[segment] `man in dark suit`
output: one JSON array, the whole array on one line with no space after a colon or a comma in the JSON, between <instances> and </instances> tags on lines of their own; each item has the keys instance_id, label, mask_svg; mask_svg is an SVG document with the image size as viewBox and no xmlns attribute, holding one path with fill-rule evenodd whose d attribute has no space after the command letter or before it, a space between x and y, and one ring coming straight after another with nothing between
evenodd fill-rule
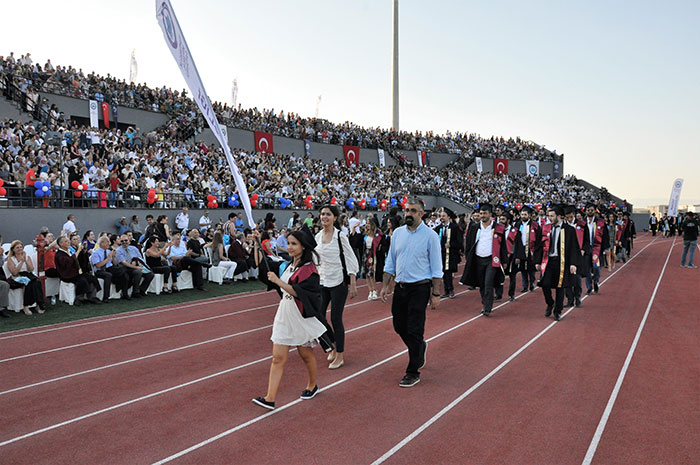
<instances>
[{"instance_id":1,"label":"man in dark suit","mask_svg":"<svg viewBox=\"0 0 700 465\"><path fill-rule=\"evenodd\" d=\"M516 242L520 240L520 232L513 224L513 215L509 212L503 211L499 219L499 224L503 225L504 229L503 236L506 243L507 259L503 261L502 268L505 276L509 276L509 286L508 293L510 301L515 301L514 296L518 270L519 272L519 261L515 257L514 250ZM503 285L497 286L495 292L495 301L501 300L505 281L505 277Z\"/></svg>"},{"instance_id":2,"label":"man in dark suit","mask_svg":"<svg viewBox=\"0 0 700 465\"><path fill-rule=\"evenodd\" d=\"M566 306L569 307L574 304L577 308L581 306L582 283L582 277L587 276L590 271L589 266L591 252L591 248L590 236L585 222L576 218L576 206L569 205L564 208L565 214L565 220L568 225L575 229L577 241L580 249L581 261L581 265L577 268L577 272L573 279L573 286L567 288L566 293L567 301Z\"/></svg>"},{"instance_id":3,"label":"man in dark suit","mask_svg":"<svg viewBox=\"0 0 700 465\"><path fill-rule=\"evenodd\" d=\"M243 234L238 232L235 236L233 236L227 252L228 258L236 263L236 275L247 272L249 268L248 261L248 254L243 246Z\"/></svg>"},{"instance_id":4,"label":"man in dark suit","mask_svg":"<svg viewBox=\"0 0 700 465\"><path fill-rule=\"evenodd\" d=\"M654 212L652 214L649 220L649 228L652 233L653 236L656 236L657 231L658 227L658 220Z\"/></svg>"},{"instance_id":5,"label":"man in dark suit","mask_svg":"<svg viewBox=\"0 0 700 465\"><path fill-rule=\"evenodd\" d=\"M548 211L549 224L545 224L542 229L543 245L541 255L538 259L537 269L542 271L542 277L539 284L542 289L547 306L545 316L549 317L553 311L555 321L560 321L566 287L572 286L581 260L580 250L575 229L564 222L564 208L559 205L554 205ZM556 298L552 298L552 288L556 293Z\"/></svg>"},{"instance_id":6,"label":"man in dark suit","mask_svg":"<svg viewBox=\"0 0 700 465\"><path fill-rule=\"evenodd\" d=\"M522 288L521 292L533 291L536 283L535 275L537 262L535 257L541 247L542 235L542 229L540 225L537 221L537 217L533 209L527 206L523 206L520 211L520 219L515 223L515 227L519 232L519 239L514 245L514 256L519 264L519 270L522 276Z\"/></svg>"},{"instance_id":7,"label":"man in dark suit","mask_svg":"<svg viewBox=\"0 0 700 465\"><path fill-rule=\"evenodd\" d=\"M443 269L443 281L444 293L443 298L455 298L454 292L453 273L457 271L460 262L463 249L462 246L462 232L455 220L457 215L449 208L443 208L440 214L441 224L434 229L439 236L441 249Z\"/></svg>"}]
</instances>

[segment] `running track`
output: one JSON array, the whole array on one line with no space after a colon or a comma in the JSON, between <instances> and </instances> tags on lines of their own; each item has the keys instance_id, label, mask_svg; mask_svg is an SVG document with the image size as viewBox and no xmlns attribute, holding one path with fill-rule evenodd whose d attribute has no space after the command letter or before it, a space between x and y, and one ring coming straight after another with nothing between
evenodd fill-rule
<instances>
[{"instance_id":1,"label":"running track","mask_svg":"<svg viewBox=\"0 0 700 465\"><path fill-rule=\"evenodd\" d=\"M274 412L268 412L250 403L252 397L265 394L271 347L269 337L278 299L276 294L257 292L46 327L0 334L0 462L4 464L301 463L367 464L474 463L515 464L700 464L700 341L700 320L691 299L700 282L697 270L680 269L681 241L639 234L632 259L611 274L603 270L601 293L584 299L582 308L570 309L561 323L545 318L542 292L518 294L515 302L502 301L490 318L481 317L478 293L457 285L458 297L429 312L426 330L429 348L421 383L409 390L397 387L408 359L402 344L391 328L390 303L368 302L366 286L346 308L347 350L344 368L328 371L324 357L318 349L320 394L310 402L297 399L306 379L300 359L291 353Z\"/></svg>"}]
</instances>

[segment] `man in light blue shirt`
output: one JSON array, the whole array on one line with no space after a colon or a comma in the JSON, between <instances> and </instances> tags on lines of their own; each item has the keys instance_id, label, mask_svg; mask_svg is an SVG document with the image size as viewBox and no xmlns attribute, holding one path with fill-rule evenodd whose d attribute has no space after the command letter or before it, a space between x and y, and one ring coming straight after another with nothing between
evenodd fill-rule
<instances>
[{"instance_id":1,"label":"man in light blue shirt","mask_svg":"<svg viewBox=\"0 0 700 465\"><path fill-rule=\"evenodd\" d=\"M394 231L384 267L384 278L380 297L382 301L386 302L388 290L392 282L396 282L392 303L392 312L394 329L408 348L409 360L405 375L398 385L402 387L412 387L420 381L419 370L423 368L426 362L427 343L424 339L424 332L427 306L429 301L432 309L436 309L440 302L442 275L442 260L439 237L436 233L422 222L424 211L423 201L417 198L412 198L407 202L405 210L405 224Z\"/></svg>"}]
</instances>

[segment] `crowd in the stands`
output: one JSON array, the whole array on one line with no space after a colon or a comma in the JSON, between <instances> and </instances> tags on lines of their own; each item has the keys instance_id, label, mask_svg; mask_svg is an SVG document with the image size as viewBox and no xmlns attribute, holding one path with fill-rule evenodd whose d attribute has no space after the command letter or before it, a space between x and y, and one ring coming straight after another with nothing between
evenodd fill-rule
<instances>
[{"instance_id":1,"label":"crowd in the stands","mask_svg":"<svg viewBox=\"0 0 700 465\"><path fill-rule=\"evenodd\" d=\"M325 143L354 145L366 148L383 148L390 153L395 150L422 150L440 153L459 153L469 157L475 157L544 160L561 159L561 156L534 143L517 138L485 137L463 131L436 134L432 131L417 131L413 133L376 127L363 127L351 122L333 123L320 118L303 117L295 113L266 109L232 107L224 103L214 102L214 108L223 124L242 129L267 131L277 135ZM43 66L33 60L30 53L15 57L14 52L5 57L0 57L0 73L10 77L16 85L36 98L39 91L54 93L84 99L109 102L109 104L165 113L172 116L175 121L189 115L198 127L204 127L194 102L187 96L187 90L178 91L163 87L150 88L145 84L130 83L110 75L104 76L67 66L54 65L49 59Z\"/></svg>"}]
</instances>

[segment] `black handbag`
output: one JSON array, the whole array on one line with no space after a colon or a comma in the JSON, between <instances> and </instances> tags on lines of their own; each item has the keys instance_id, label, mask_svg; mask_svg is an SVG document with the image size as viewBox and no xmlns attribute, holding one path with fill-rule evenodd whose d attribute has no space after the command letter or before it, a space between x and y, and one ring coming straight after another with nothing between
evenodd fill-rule
<instances>
[{"instance_id":1,"label":"black handbag","mask_svg":"<svg viewBox=\"0 0 700 465\"><path fill-rule=\"evenodd\" d=\"M343 270L343 282L346 286L350 284L350 277L347 272L346 263L342 244L340 234L340 232L338 232L338 245L340 254L340 258Z\"/></svg>"}]
</instances>

